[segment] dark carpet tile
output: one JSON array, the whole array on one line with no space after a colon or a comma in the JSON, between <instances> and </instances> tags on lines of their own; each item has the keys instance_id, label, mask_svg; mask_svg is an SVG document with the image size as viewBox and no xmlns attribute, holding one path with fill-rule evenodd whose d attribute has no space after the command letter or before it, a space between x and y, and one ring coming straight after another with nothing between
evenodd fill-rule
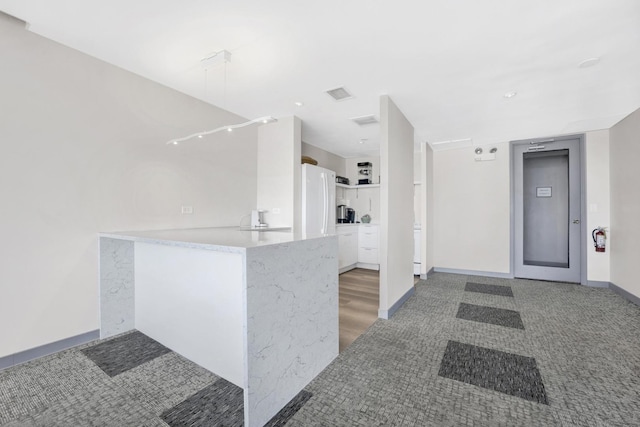
<instances>
[{"instance_id":1,"label":"dark carpet tile","mask_svg":"<svg viewBox=\"0 0 640 427\"><path fill-rule=\"evenodd\" d=\"M179 404L163 413L161 417L170 427L183 427L236 426L243 426L244 414L244 407L243 390L239 387L224 379L220 379L213 384L198 392ZM313 395L303 389L264 426L267 427L283 427Z\"/></svg>"},{"instance_id":2,"label":"dark carpet tile","mask_svg":"<svg viewBox=\"0 0 640 427\"><path fill-rule=\"evenodd\" d=\"M513 297L512 289L508 286L495 285L478 283L471 282L467 282L464 290L470 292L474 292L495 295Z\"/></svg>"},{"instance_id":3,"label":"dark carpet tile","mask_svg":"<svg viewBox=\"0 0 640 427\"><path fill-rule=\"evenodd\" d=\"M83 349L82 353L90 359L106 373L111 377L122 373L170 352L171 350L149 337L138 331L134 332L109 340L88 348Z\"/></svg>"},{"instance_id":4,"label":"dark carpet tile","mask_svg":"<svg viewBox=\"0 0 640 427\"><path fill-rule=\"evenodd\" d=\"M282 409L264 426L267 427L282 427L288 422L291 417L293 417L312 396L312 394L304 390L302 390Z\"/></svg>"},{"instance_id":5,"label":"dark carpet tile","mask_svg":"<svg viewBox=\"0 0 640 427\"><path fill-rule=\"evenodd\" d=\"M507 394L538 403L548 404L545 388L534 358L514 354L452 341L448 342L438 375L442 377L451 379Z\"/></svg>"},{"instance_id":6,"label":"dark carpet tile","mask_svg":"<svg viewBox=\"0 0 640 427\"><path fill-rule=\"evenodd\" d=\"M492 324L507 327L519 329L525 329L519 312L511 310L475 305L474 304L460 303L456 317L460 319Z\"/></svg>"},{"instance_id":7,"label":"dark carpet tile","mask_svg":"<svg viewBox=\"0 0 640 427\"><path fill-rule=\"evenodd\" d=\"M243 389L222 378L214 383L191 396L176 406L164 412L161 417L169 426L174 427L188 426L193 427L208 427L212 426L239 427L243 426L244 417L243 400Z\"/></svg>"}]
</instances>

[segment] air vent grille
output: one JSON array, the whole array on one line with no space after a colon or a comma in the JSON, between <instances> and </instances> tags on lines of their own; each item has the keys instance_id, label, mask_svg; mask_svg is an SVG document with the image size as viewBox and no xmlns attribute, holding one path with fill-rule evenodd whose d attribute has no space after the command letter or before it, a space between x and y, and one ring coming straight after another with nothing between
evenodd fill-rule
<instances>
[{"instance_id":1,"label":"air vent grille","mask_svg":"<svg viewBox=\"0 0 640 427\"><path fill-rule=\"evenodd\" d=\"M434 142L430 142L429 144L434 151L438 151L465 147L469 147L473 146L472 139L470 138L466 138L468 139L450 140Z\"/></svg>"},{"instance_id":2,"label":"air vent grille","mask_svg":"<svg viewBox=\"0 0 640 427\"><path fill-rule=\"evenodd\" d=\"M334 89L332 89L325 92L330 95L334 100L339 101L345 100L348 99L353 98L353 95L347 91L348 90L343 87L339 87Z\"/></svg>"},{"instance_id":3,"label":"air vent grille","mask_svg":"<svg viewBox=\"0 0 640 427\"><path fill-rule=\"evenodd\" d=\"M353 121L357 124L361 126L374 124L378 123L378 119L373 115L369 115L365 116L357 117L350 119Z\"/></svg>"}]
</instances>

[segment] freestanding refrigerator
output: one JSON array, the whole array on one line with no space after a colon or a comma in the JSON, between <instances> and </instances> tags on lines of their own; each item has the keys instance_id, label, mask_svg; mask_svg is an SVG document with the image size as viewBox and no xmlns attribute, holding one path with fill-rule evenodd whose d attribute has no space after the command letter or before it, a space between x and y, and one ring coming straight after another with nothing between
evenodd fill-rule
<instances>
[{"instance_id":1,"label":"freestanding refrigerator","mask_svg":"<svg viewBox=\"0 0 640 427\"><path fill-rule=\"evenodd\" d=\"M309 235L316 234L335 234L336 216L336 202L335 195L336 191L335 178L335 172L330 170L309 164L302 164L302 232Z\"/></svg>"}]
</instances>

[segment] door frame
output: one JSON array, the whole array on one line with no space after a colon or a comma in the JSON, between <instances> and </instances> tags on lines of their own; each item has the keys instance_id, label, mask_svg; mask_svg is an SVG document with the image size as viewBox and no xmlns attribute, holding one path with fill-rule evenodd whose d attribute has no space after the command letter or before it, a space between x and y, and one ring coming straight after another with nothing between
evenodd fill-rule
<instances>
[{"instance_id":1,"label":"door frame","mask_svg":"<svg viewBox=\"0 0 640 427\"><path fill-rule=\"evenodd\" d=\"M534 138L510 141L509 146L510 194L510 274L511 278L515 278L515 246L516 242L515 229L515 180L513 150L515 145L523 145L533 143L537 143L541 144L573 139L579 139L580 157L579 155L581 189L580 190L580 229L581 233L580 246L580 285L587 285L587 242L586 191L586 157L585 134L571 134L552 137Z\"/></svg>"}]
</instances>

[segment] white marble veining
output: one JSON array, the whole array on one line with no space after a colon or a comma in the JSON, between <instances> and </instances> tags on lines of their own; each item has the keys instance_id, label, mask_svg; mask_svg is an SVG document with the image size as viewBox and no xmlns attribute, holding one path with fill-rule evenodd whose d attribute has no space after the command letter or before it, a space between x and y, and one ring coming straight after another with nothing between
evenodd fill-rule
<instances>
[{"instance_id":1,"label":"white marble veining","mask_svg":"<svg viewBox=\"0 0 640 427\"><path fill-rule=\"evenodd\" d=\"M133 329L135 323L134 288L134 243L131 241L101 237L100 242L100 317L101 321L100 338L107 338Z\"/></svg>"},{"instance_id":2,"label":"white marble veining","mask_svg":"<svg viewBox=\"0 0 640 427\"><path fill-rule=\"evenodd\" d=\"M173 350L237 384L241 383L244 390L245 426L262 426L298 393L338 355L338 239L336 235L304 236L290 232L240 230L236 227L106 233L101 233L101 336L110 336L136 327ZM240 374L233 360L242 362ZM221 354L232 341L228 353ZM226 337L227 332L241 336Z\"/></svg>"},{"instance_id":3,"label":"white marble veining","mask_svg":"<svg viewBox=\"0 0 640 427\"><path fill-rule=\"evenodd\" d=\"M251 426L261 426L301 390L338 355L339 326L338 321L338 283L337 236L328 238L250 249L247 253L247 360L248 367L247 388L245 392L245 424Z\"/></svg>"}]
</instances>

